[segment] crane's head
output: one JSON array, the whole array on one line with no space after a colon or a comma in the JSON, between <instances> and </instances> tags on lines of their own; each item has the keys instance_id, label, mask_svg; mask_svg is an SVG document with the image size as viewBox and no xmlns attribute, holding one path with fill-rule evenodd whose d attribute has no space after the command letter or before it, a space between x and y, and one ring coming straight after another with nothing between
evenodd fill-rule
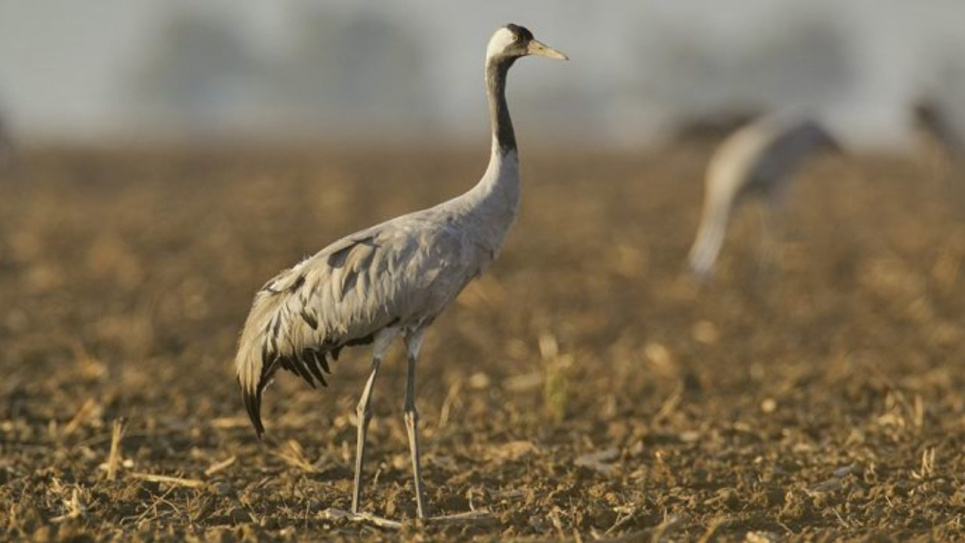
<instances>
[{"instance_id":1,"label":"crane's head","mask_svg":"<svg viewBox=\"0 0 965 543\"><path fill-rule=\"evenodd\" d=\"M508 24L495 32L489 42L487 49L487 62L495 60L503 60L514 61L519 58L531 55L540 56L560 60L569 60L566 55L536 40L527 28L513 24Z\"/></svg>"}]
</instances>

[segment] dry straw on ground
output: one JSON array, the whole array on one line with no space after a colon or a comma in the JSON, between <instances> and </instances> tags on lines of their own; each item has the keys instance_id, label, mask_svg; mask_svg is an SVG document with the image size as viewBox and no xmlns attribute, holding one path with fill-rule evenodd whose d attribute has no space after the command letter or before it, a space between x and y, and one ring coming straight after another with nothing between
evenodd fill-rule
<instances>
[{"instance_id":1,"label":"dry straw on ground","mask_svg":"<svg viewBox=\"0 0 965 543\"><path fill-rule=\"evenodd\" d=\"M641 541L700 540L752 541L962 539L965 504L965 379L959 368L965 348L965 200L960 177L936 177L916 161L875 156L817 163L806 170L791 198L779 259L761 274L755 217L737 218L714 284L698 286L681 273L697 220L702 170L710 148L685 146L650 154L525 152L522 215L496 265L442 316L426 340L418 384L429 514L454 521L415 523L402 412L404 369L397 352L383 366L375 394L364 510L368 516L402 524L380 526L340 516L349 507L354 443L353 410L368 367L367 352L344 352L327 390L314 391L283 375L266 398L267 440L259 443L247 423L230 366L235 342L253 292L272 274L349 231L456 194L472 183L487 159L478 153L376 150L295 152L51 151L28 153L17 173L0 181L0 540L193 540L222 541L349 539Z\"/></svg>"}]
</instances>

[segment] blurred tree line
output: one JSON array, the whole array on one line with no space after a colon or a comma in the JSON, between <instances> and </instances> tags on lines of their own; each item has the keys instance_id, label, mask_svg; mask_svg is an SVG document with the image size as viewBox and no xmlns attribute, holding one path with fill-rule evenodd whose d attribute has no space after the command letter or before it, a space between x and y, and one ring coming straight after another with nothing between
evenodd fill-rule
<instances>
[{"instance_id":1,"label":"blurred tree line","mask_svg":"<svg viewBox=\"0 0 965 543\"><path fill-rule=\"evenodd\" d=\"M372 11L336 12L306 8L295 19L287 48L267 54L257 48L243 28L229 20L186 9L174 12L142 59L137 62L131 75L131 98L142 118L156 127L199 134L220 135L235 128L276 126L304 137L321 125L340 128L364 126L366 119L377 119L380 130L403 130L407 124L424 118L432 101L425 88L422 42L398 24Z\"/></svg>"}]
</instances>

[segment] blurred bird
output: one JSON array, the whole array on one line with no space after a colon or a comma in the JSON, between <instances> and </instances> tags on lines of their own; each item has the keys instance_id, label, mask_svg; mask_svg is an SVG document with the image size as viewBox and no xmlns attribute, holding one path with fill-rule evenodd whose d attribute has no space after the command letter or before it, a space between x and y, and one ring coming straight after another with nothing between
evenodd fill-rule
<instances>
[{"instance_id":1,"label":"blurred bird","mask_svg":"<svg viewBox=\"0 0 965 543\"><path fill-rule=\"evenodd\" d=\"M2 116L0 116L0 170L10 167L14 164L16 151L14 142L9 130Z\"/></svg>"},{"instance_id":2,"label":"blurred bird","mask_svg":"<svg viewBox=\"0 0 965 543\"><path fill-rule=\"evenodd\" d=\"M722 244L730 216L735 208L748 196L766 197L772 209L782 201L793 177L807 157L820 150L840 150L839 145L827 131L815 121L787 116L767 116L738 130L725 140L711 158L705 178L705 190L702 213L697 236L689 254L689 265L692 272L699 277L708 277L711 273Z\"/></svg>"},{"instance_id":3,"label":"blurred bird","mask_svg":"<svg viewBox=\"0 0 965 543\"><path fill-rule=\"evenodd\" d=\"M490 111L492 142L490 162L480 181L469 192L431 208L411 213L345 237L275 277L258 292L241 335L235 365L246 408L259 438L264 432L260 411L263 391L280 368L296 374L313 386L326 384L325 375L343 347L372 343L373 351L372 369L357 406L358 428L352 512L358 514L367 429L372 416L370 405L372 391L382 358L392 341L401 336L406 346L407 372L404 412L414 477L418 517L425 517L414 392L415 367L425 331L443 309L494 260L517 214L520 191L519 166L515 136L505 96L506 74L517 59L530 55L566 60L567 56L537 41L528 29L511 23L497 30L488 43L485 66L485 78Z\"/></svg>"},{"instance_id":4,"label":"blurred bird","mask_svg":"<svg viewBox=\"0 0 965 543\"><path fill-rule=\"evenodd\" d=\"M956 123L956 119L950 110L934 98L922 97L913 104L913 112L916 126L936 141L950 158L960 158L965 156L965 130Z\"/></svg>"}]
</instances>

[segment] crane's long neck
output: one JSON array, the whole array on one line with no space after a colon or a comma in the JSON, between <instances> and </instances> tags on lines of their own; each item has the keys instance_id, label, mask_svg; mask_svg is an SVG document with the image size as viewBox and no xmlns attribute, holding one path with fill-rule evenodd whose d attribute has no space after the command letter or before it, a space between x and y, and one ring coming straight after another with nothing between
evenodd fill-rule
<instances>
[{"instance_id":1,"label":"crane's long neck","mask_svg":"<svg viewBox=\"0 0 965 543\"><path fill-rule=\"evenodd\" d=\"M491 58L487 59L485 77L489 104L494 153L498 150L505 154L511 152L516 152L516 141L513 127L505 95L505 88L508 71L512 63L510 59Z\"/></svg>"},{"instance_id":2,"label":"crane's long neck","mask_svg":"<svg viewBox=\"0 0 965 543\"><path fill-rule=\"evenodd\" d=\"M502 58L488 58L486 65L486 86L490 112L492 136L491 156L488 167L479 182L470 190L447 205L450 209L468 220L467 227L474 231L482 244L496 251L501 244L506 233L516 218L520 195L519 169L515 136L505 96L506 77L513 60Z\"/></svg>"},{"instance_id":3,"label":"crane's long neck","mask_svg":"<svg viewBox=\"0 0 965 543\"><path fill-rule=\"evenodd\" d=\"M503 237L515 218L520 196L518 159L515 135L505 95L507 73L513 62L510 58L487 58L485 75L490 114L492 137L491 155L488 167L479 182L465 196L471 216L475 217L480 228L492 239L490 244L500 245Z\"/></svg>"}]
</instances>

